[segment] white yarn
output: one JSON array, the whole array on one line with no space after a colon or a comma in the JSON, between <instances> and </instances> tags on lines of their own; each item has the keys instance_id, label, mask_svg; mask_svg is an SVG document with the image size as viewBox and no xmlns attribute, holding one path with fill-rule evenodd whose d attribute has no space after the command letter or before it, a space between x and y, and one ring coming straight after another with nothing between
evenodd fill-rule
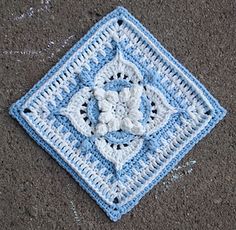
<instances>
[{"instance_id":1,"label":"white yarn","mask_svg":"<svg viewBox=\"0 0 236 230\"><path fill-rule=\"evenodd\" d=\"M99 116L99 123L96 128L96 133L99 135L104 135L108 132L116 131L121 130L130 132L136 135L141 135L144 133L145 129L140 122L142 118L142 113L138 110L141 102L142 90L143 92L142 86L136 85L131 88L126 88L122 89L119 93L115 91L106 91L101 88L96 88L94 92L95 97L98 101L98 105L101 112Z\"/></svg>"}]
</instances>

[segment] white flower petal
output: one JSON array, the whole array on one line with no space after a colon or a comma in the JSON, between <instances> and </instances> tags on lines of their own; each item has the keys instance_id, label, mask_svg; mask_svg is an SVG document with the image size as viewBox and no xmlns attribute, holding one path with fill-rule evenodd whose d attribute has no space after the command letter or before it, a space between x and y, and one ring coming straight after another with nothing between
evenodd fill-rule
<instances>
[{"instance_id":1,"label":"white flower petal","mask_svg":"<svg viewBox=\"0 0 236 230\"><path fill-rule=\"evenodd\" d=\"M114 119L114 117L112 113L110 112L103 112L101 113L100 113L99 117L99 121L102 123L107 123L113 119Z\"/></svg>"},{"instance_id":2,"label":"white flower petal","mask_svg":"<svg viewBox=\"0 0 236 230\"><path fill-rule=\"evenodd\" d=\"M143 91L143 87L139 85L136 85L134 86L130 89L131 95L137 98L137 97L141 97Z\"/></svg>"},{"instance_id":3,"label":"white flower petal","mask_svg":"<svg viewBox=\"0 0 236 230\"><path fill-rule=\"evenodd\" d=\"M121 102L127 102L129 100L130 96L130 92L129 88L124 88L124 90L123 88L119 94L119 98Z\"/></svg>"},{"instance_id":4,"label":"white flower petal","mask_svg":"<svg viewBox=\"0 0 236 230\"><path fill-rule=\"evenodd\" d=\"M96 134L104 136L102 135L104 135L108 132L108 128L107 128L106 124L99 123L96 127Z\"/></svg>"},{"instance_id":5,"label":"white flower petal","mask_svg":"<svg viewBox=\"0 0 236 230\"><path fill-rule=\"evenodd\" d=\"M127 131L131 131L131 130L133 126L133 124L131 120L127 117L123 119L121 125L122 129L126 130Z\"/></svg>"},{"instance_id":6,"label":"white flower petal","mask_svg":"<svg viewBox=\"0 0 236 230\"><path fill-rule=\"evenodd\" d=\"M101 111L107 111L107 112L112 110L112 106L113 106L111 103L104 99L105 100L102 100L98 101L98 106Z\"/></svg>"},{"instance_id":7,"label":"white flower petal","mask_svg":"<svg viewBox=\"0 0 236 230\"><path fill-rule=\"evenodd\" d=\"M100 100L104 98L105 97L105 93L106 91L104 89L100 88L95 88L94 91L94 95L98 101L99 100Z\"/></svg>"},{"instance_id":8,"label":"white flower petal","mask_svg":"<svg viewBox=\"0 0 236 230\"><path fill-rule=\"evenodd\" d=\"M131 130L133 134L140 135L144 134L145 130L142 124L140 123L136 123L131 129Z\"/></svg>"},{"instance_id":9,"label":"white flower petal","mask_svg":"<svg viewBox=\"0 0 236 230\"><path fill-rule=\"evenodd\" d=\"M127 107L128 105L129 109L138 109L140 107L140 103L141 103L140 97L136 98L137 97L131 97L127 102Z\"/></svg>"},{"instance_id":10,"label":"white flower petal","mask_svg":"<svg viewBox=\"0 0 236 230\"><path fill-rule=\"evenodd\" d=\"M136 120L137 121L142 120L143 116L143 113L137 109L133 109L129 111L128 117L132 120Z\"/></svg>"},{"instance_id":11,"label":"white flower petal","mask_svg":"<svg viewBox=\"0 0 236 230\"><path fill-rule=\"evenodd\" d=\"M110 120L107 125L110 132L111 131L116 131L120 129L120 125L121 121L118 119L112 119L114 120Z\"/></svg>"},{"instance_id":12,"label":"white flower petal","mask_svg":"<svg viewBox=\"0 0 236 230\"><path fill-rule=\"evenodd\" d=\"M106 98L108 102L109 100L109 102L114 104L118 102L119 101L119 97L117 92L115 91L107 91L106 94Z\"/></svg>"}]
</instances>

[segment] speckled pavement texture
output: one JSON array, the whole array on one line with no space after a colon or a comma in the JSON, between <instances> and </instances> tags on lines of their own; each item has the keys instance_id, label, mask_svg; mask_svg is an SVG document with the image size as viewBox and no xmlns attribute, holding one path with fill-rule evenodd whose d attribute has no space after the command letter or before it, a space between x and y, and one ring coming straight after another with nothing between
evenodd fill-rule
<instances>
[{"instance_id":1,"label":"speckled pavement texture","mask_svg":"<svg viewBox=\"0 0 236 230\"><path fill-rule=\"evenodd\" d=\"M0 8L0 147L0 229L47 229L118 229L222 229L227 230L236 228L236 86L236 2L232 0L164 1L98 1L49 1L25 1L1 0ZM154 35L171 53L197 77L228 111L226 118L218 124L214 130L196 146L164 180L148 193L135 208L116 223L111 222L98 206L60 166L28 136L19 124L8 115L8 107L26 92L59 60L72 45L86 33L91 26L118 5L123 5L151 31Z\"/></svg>"}]
</instances>

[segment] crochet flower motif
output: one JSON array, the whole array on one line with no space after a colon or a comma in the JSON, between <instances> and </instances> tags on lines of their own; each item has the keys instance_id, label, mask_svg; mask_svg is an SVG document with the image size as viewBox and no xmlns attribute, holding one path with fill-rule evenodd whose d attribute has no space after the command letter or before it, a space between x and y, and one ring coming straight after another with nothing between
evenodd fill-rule
<instances>
[{"instance_id":1,"label":"crochet flower motif","mask_svg":"<svg viewBox=\"0 0 236 230\"><path fill-rule=\"evenodd\" d=\"M167 101L160 91L150 85L140 85L143 77L138 68L131 62L124 58L122 53L118 49L115 57L102 68L96 75L94 79L94 87L84 87L77 92L70 100L67 106L60 109L60 114L67 117L75 128L82 134L89 138L95 139L95 144L100 153L108 160L113 163L117 171L121 170L124 164L140 151L145 140L144 135L149 135L155 132L166 123L171 115L176 111ZM84 145L87 146L88 139Z\"/></svg>"},{"instance_id":2,"label":"crochet flower motif","mask_svg":"<svg viewBox=\"0 0 236 230\"><path fill-rule=\"evenodd\" d=\"M19 122L39 145L43 147L56 161L70 173L108 215L114 222L134 207L144 195L168 173L198 141L202 139L224 116L226 112L212 95L175 59L160 44L138 21L123 8L119 7L99 22L44 76L28 93L11 106L10 112Z\"/></svg>"},{"instance_id":3,"label":"crochet flower motif","mask_svg":"<svg viewBox=\"0 0 236 230\"><path fill-rule=\"evenodd\" d=\"M112 91L105 91L104 89L100 88L95 89L94 94L98 101L98 105L101 112L99 116L99 123L96 128L96 133L100 135L104 135L108 132L116 131L121 130L130 132L136 135L142 135L145 130L143 126L140 121L142 120L143 116L142 112L138 110L141 102L142 86L136 85L131 88L123 88L120 92Z\"/></svg>"}]
</instances>

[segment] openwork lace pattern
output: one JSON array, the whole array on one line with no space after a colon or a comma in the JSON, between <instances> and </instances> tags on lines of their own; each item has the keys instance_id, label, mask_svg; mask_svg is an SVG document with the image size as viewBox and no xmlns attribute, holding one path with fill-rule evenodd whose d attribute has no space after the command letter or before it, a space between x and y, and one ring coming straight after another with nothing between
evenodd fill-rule
<instances>
[{"instance_id":1,"label":"openwork lace pattern","mask_svg":"<svg viewBox=\"0 0 236 230\"><path fill-rule=\"evenodd\" d=\"M160 44L139 22L122 7L118 7L100 21L76 44L65 55L28 93L11 106L10 113L23 126L33 139L64 167L91 196L113 221L117 220L135 206L141 198L171 170L197 142L205 136L224 116L226 112L198 80L165 50Z\"/></svg>"}]
</instances>

